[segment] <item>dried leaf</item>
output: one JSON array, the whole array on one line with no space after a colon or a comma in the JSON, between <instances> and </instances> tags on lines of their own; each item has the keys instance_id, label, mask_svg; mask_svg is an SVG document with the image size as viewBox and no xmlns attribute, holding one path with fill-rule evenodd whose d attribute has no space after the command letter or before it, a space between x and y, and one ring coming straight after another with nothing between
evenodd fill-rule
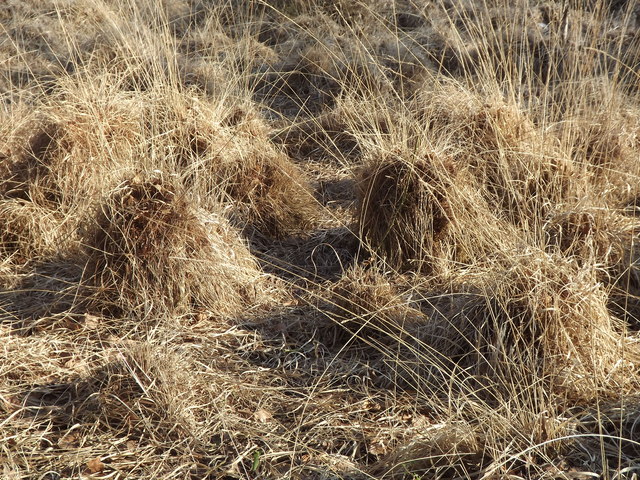
<instances>
[{"instance_id":1,"label":"dried leaf","mask_svg":"<svg viewBox=\"0 0 640 480\"><path fill-rule=\"evenodd\" d=\"M94 315L88 314L90 313L85 313L84 318L84 323L85 327L91 329L95 329L99 327L100 325L100 318Z\"/></svg>"},{"instance_id":2,"label":"dried leaf","mask_svg":"<svg viewBox=\"0 0 640 480\"><path fill-rule=\"evenodd\" d=\"M262 423L267 423L273 420L273 414L267 410L261 408L257 410L254 414L254 418Z\"/></svg>"},{"instance_id":3,"label":"dried leaf","mask_svg":"<svg viewBox=\"0 0 640 480\"><path fill-rule=\"evenodd\" d=\"M75 432L70 433L65 435L58 440L58 446L63 449L73 449L78 447L80 437L79 433Z\"/></svg>"},{"instance_id":4,"label":"dried leaf","mask_svg":"<svg viewBox=\"0 0 640 480\"><path fill-rule=\"evenodd\" d=\"M86 465L86 472L89 473L98 473L103 471L105 467L104 463L97 457L96 458L89 460Z\"/></svg>"}]
</instances>

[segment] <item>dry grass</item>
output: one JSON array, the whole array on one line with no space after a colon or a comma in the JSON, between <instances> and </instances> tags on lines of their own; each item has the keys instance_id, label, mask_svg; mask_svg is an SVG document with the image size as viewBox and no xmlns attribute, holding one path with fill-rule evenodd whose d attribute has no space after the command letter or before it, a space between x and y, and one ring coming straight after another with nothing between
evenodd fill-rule
<instances>
[{"instance_id":1,"label":"dry grass","mask_svg":"<svg viewBox=\"0 0 640 480\"><path fill-rule=\"evenodd\" d=\"M260 273L246 246L221 214L215 211L199 212L191 208L183 193L161 178L142 179L134 177L117 187L101 207L93 233L86 243L88 251L87 277L99 297L103 297L107 308L112 304L121 310L121 314L141 317L162 312L176 313L204 309L218 315L233 314L254 299ZM204 275L215 275L216 281L212 284L201 281Z\"/></svg>"},{"instance_id":2,"label":"dry grass","mask_svg":"<svg viewBox=\"0 0 640 480\"><path fill-rule=\"evenodd\" d=\"M638 251L640 182L639 9L634 2L435 1L428 5L410 1L212 2L181 0L25 1L0 9L0 399L0 477L10 479L145 478L464 479L636 478L638 471L640 280Z\"/></svg>"}]
</instances>

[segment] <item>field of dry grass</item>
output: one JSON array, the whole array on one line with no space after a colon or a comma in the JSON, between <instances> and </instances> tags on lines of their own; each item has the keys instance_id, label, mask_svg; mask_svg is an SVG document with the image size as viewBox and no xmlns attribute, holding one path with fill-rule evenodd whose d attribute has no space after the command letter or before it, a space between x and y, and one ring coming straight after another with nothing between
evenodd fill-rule
<instances>
[{"instance_id":1,"label":"field of dry grass","mask_svg":"<svg viewBox=\"0 0 640 480\"><path fill-rule=\"evenodd\" d=\"M5 0L0 8L0 477L8 480L143 479L637 479L640 474L640 7L634 1L572 0L294 1L270 0Z\"/></svg>"}]
</instances>

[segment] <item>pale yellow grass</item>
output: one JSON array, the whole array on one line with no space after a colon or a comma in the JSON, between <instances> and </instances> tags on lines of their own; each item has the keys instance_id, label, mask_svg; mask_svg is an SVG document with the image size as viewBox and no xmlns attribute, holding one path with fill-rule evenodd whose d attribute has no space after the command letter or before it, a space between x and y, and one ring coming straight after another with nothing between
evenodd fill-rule
<instances>
[{"instance_id":1,"label":"pale yellow grass","mask_svg":"<svg viewBox=\"0 0 640 480\"><path fill-rule=\"evenodd\" d=\"M202 479L225 478L390 479L636 478L640 461L637 425L640 349L640 262L638 254L640 180L639 9L633 2L432 2L236 2L103 0L96 2L32 1L11 3L0 15L0 476L9 479L125 478Z\"/></svg>"}]
</instances>

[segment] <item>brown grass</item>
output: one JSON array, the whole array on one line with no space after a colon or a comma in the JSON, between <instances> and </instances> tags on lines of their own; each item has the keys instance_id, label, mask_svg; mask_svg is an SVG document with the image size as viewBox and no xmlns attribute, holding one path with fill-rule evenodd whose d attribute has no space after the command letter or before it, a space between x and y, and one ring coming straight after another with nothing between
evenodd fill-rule
<instances>
[{"instance_id":1,"label":"brown grass","mask_svg":"<svg viewBox=\"0 0 640 480\"><path fill-rule=\"evenodd\" d=\"M126 314L130 313L143 318L151 312L172 313L194 309L204 309L220 316L238 311L255 297L256 283L260 274L246 247L225 219L212 213L199 215L182 193L165 180L158 178L145 179L137 177L122 183L100 208L93 235L87 241L89 260L86 275L107 308L112 305ZM217 280L212 284L202 283L202 276L215 271ZM150 299L140 302L141 297Z\"/></svg>"},{"instance_id":2,"label":"brown grass","mask_svg":"<svg viewBox=\"0 0 640 480\"><path fill-rule=\"evenodd\" d=\"M332 285L330 300L332 304L327 311L329 316L340 328L343 341L358 341L380 349L382 345L394 345L408 340L416 327L424 318L420 310L416 309L396 285L392 285L385 276L371 268L367 269L357 266L345 273L339 281Z\"/></svg>"},{"instance_id":3,"label":"brown grass","mask_svg":"<svg viewBox=\"0 0 640 480\"><path fill-rule=\"evenodd\" d=\"M421 268L420 264L410 266L410 262L426 262L429 256L434 256L437 243L445 238L452 216L451 208L447 196L447 186L452 187L456 174L456 165L448 159L439 159L434 154L410 163L398 158L376 162L370 168L363 171L358 187L360 218L360 228L363 236L383 254L391 264L399 268Z\"/></svg>"},{"instance_id":4,"label":"brown grass","mask_svg":"<svg viewBox=\"0 0 640 480\"><path fill-rule=\"evenodd\" d=\"M635 2L431 1L202 2L198 0L71 2L24 0L0 9L0 463L0 477L13 480L87 478L402 479L635 478L640 460L637 443L640 289L638 233L640 103L637 72L639 12Z\"/></svg>"},{"instance_id":5,"label":"brown grass","mask_svg":"<svg viewBox=\"0 0 640 480\"><path fill-rule=\"evenodd\" d=\"M232 199L236 200L246 207L245 214L248 222L265 235L278 238L308 232L317 222L318 212L317 205L308 182L303 173L287 158L281 154L265 155L256 151L249 161L242 161L217 167L221 182Z\"/></svg>"},{"instance_id":6,"label":"brown grass","mask_svg":"<svg viewBox=\"0 0 640 480\"><path fill-rule=\"evenodd\" d=\"M579 184L579 172L565 153L560 149L558 140L543 132L534 123L528 114L516 105L501 99L495 99L483 102L482 97L454 88L447 88L434 99L433 94L420 102L437 101L436 105L427 105L428 111L434 111L433 128L442 128L451 132L456 141L463 145L462 161L470 167L491 207L499 210L501 216L517 224L545 217L554 204L561 204L574 198Z\"/></svg>"},{"instance_id":7,"label":"brown grass","mask_svg":"<svg viewBox=\"0 0 640 480\"><path fill-rule=\"evenodd\" d=\"M230 105L179 99L171 110L158 112L162 115L154 129L160 133L166 132L169 136L167 141L163 146L166 153L173 161L166 162L167 168L184 178L189 188L202 192L202 196L209 196L233 203L238 223L247 224L265 236L280 238L307 232L313 228L319 215L316 201L307 178L300 168L274 146L269 143L270 128L251 105ZM211 118L218 118L218 122L212 123Z\"/></svg>"}]
</instances>

